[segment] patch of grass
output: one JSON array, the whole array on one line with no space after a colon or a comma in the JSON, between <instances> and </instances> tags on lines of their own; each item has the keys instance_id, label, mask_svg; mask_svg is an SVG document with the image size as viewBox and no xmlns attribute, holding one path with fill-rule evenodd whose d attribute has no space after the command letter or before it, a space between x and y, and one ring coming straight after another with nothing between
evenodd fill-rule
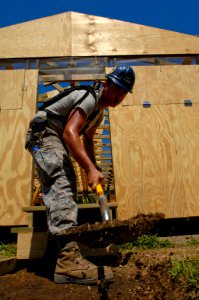
<instances>
[{"instance_id":1,"label":"patch of grass","mask_svg":"<svg viewBox=\"0 0 199 300\"><path fill-rule=\"evenodd\" d=\"M194 289L198 289L199 287L199 256L196 256L195 258L184 260L175 259L171 259L171 267L169 270L169 272L171 276L173 279L178 281L183 280L187 283L188 286Z\"/></svg>"},{"instance_id":2,"label":"patch of grass","mask_svg":"<svg viewBox=\"0 0 199 300\"><path fill-rule=\"evenodd\" d=\"M165 240L161 240L157 235L144 235L140 237L135 241L132 244L138 248L145 249L162 248L171 247L172 245L170 241L166 239Z\"/></svg>"},{"instance_id":3,"label":"patch of grass","mask_svg":"<svg viewBox=\"0 0 199 300\"><path fill-rule=\"evenodd\" d=\"M121 250L130 250L134 247L142 249L146 249L161 248L171 247L172 245L170 241L166 239L165 240L161 240L157 235L143 235L133 242L126 243L118 246L118 249Z\"/></svg>"},{"instance_id":4,"label":"patch of grass","mask_svg":"<svg viewBox=\"0 0 199 300\"><path fill-rule=\"evenodd\" d=\"M199 245L199 240L198 240L191 236L191 239L186 242L187 245L191 246L195 246Z\"/></svg>"},{"instance_id":5,"label":"patch of grass","mask_svg":"<svg viewBox=\"0 0 199 300\"><path fill-rule=\"evenodd\" d=\"M129 243L123 243L125 244L118 245L118 249L121 250L131 250L133 247L133 243L131 242L127 242Z\"/></svg>"},{"instance_id":6,"label":"patch of grass","mask_svg":"<svg viewBox=\"0 0 199 300\"><path fill-rule=\"evenodd\" d=\"M0 256L3 257L7 258L8 257L12 257L16 256L16 244L10 244L12 243L5 244L2 242L0 242Z\"/></svg>"}]
</instances>

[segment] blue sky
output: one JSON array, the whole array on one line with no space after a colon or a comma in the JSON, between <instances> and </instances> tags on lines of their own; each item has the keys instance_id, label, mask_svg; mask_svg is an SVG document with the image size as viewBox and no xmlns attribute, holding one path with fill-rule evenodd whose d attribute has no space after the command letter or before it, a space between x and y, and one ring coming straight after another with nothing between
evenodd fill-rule
<instances>
[{"instance_id":1,"label":"blue sky","mask_svg":"<svg viewBox=\"0 0 199 300\"><path fill-rule=\"evenodd\" d=\"M199 9L199 0L120 0L70 0L8 0L1 0L0 21L0 27L3 27L27 21L49 16L65 12L72 11L116 19L145 25L194 35L199 35L199 19L198 15Z\"/></svg>"}]
</instances>

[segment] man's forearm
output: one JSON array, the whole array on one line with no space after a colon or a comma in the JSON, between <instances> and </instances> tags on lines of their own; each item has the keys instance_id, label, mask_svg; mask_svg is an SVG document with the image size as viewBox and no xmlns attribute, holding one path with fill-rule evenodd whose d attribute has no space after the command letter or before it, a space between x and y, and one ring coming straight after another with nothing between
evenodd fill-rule
<instances>
[{"instance_id":1,"label":"man's forearm","mask_svg":"<svg viewBox=\"0 0 199 300\"><path fill-rule=\"evenodd\" d=\"M74 158L85 171L88 172L90 169L95 168L95 164L88 153L81 141L78 135L73 132L67 132L63 137L66 144L68 146L71 153Z\"/></svg>"},{"instance_id":2,"label":"man's forearm","mask_svg":"<svg viewBox=\"0 0 199 300\"><path fill-rule=\"evenodd\" d=\"M83 144L85 151L92 162L97 168L97 166L96 159L94 149L94 144L93 139L88 138L85 136L83 136Z\"/></svg>"},{"instance_id":3,"label":"man's forearm","mask_svg":"<svg viewBox=\"0 0 199 300\"><path fill-rule=\"evenodd\" d=\"M94 150L92 155L90 152L89 147L91 146L93 150L93 146L91 145L85 147L81 140L79 135L86 122L87 118L85 112L80 109L76 109L71 112L68 121L64 129L63 135L63 139L70 151L74 158L85 171L87 174L88 181L88 185L94 190L99 182L103 181L103 176L101 172L96 169L95 158L93 162ZM93 138L95 130L91 130L88 138Z\"/></svg>"}]
</instances>

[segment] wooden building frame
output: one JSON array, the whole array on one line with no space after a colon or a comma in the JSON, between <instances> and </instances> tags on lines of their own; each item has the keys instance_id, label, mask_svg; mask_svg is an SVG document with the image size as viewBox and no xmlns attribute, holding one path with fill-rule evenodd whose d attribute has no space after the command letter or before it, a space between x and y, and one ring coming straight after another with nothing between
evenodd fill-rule
<instances>
[{"instance_id":1,"label":"wooden building frame","mask_svg":"<svg viewBox=\"0 0 199 300\"><path fill-rule=\"evenodd\" d=\"M0 29L0 102L1 146L1 176L0 187L1 193L0 226L27 225L26 215L22 210L24 206L30 206L32 174L32 159L24 149L24 136L29 121L35 112L37 101L44 101L62 89L65 85L74 85L97 80L103 80L114 65L123 63L133 66L136 72L136 82L133 94L128 96L120 107L105 113L105 118L110 114L110 131L108 120L102 125L96 137L96 146L100 162L106 175L106 182L115 193L118 206L118 219L125 219L139 213L164 212L167 218L195 216L199 214L197 178L199 174L198 113L199 92L198 85L199 39L194 36L111 19L72 12L62 14L18 24ZM85 177L77 165L81 180L80 184L82 191L86 190ZM102 148L103 139L107 139L106 150ZM37 91L41 85L46 92ZM102 140L102 130L107 131Z\"/></svg>"}]
</instances>

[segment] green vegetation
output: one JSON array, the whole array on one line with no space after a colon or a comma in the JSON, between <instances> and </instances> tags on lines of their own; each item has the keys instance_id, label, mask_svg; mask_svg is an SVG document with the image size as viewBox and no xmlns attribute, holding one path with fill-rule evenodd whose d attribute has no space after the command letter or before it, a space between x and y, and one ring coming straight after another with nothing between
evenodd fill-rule
<instances>
[{"instance_id":1,"label":"green vegetation","mask_svg":"<svg viewBox=\"0 0 199 300\"><path fill-rule=\"evenodd\" d=\"M131 250L133 247L133 243L131 242L127 242L129 243L123 243L125 244L118 245L118 249L121 250Z\"/></svg>"},{"instance_id":2,"label":"green vegetation","mask_svg":"<svg viewBox=\"0 0 199 300\"><path fill-rule=\"evenodd\" d=\"M193 288L194 289L198 289L199 287L199 256L197 256L194 258L185 260L173 259L171 261L171 267L169 270L169 272L173 279L179 281L185 281L189 287Z\"/></svg>"},{"instance_id":3,"label":"green vegetation","mask_svg":"<svg viewBox=\"0 0 199 300\"><path fill-rule=\"evenodd\" d=\"M12 257L16 256L16 244L7 243L9 244L7 244L0 242L0 257L6 257L4 258L10 257Z\"/></svg>"},{"instance_id":4,"label":"green vegetation","mask_svg":"<svg viewBox=\"0 0 199 300\"><path fill-rule=\"evenodd\" d=\"M135 246L142 249L146 249L161 248L171 247L172 245L170 241L166 239L165 240L161 240L157 235L144 235L140 237L132 244Z\"/></svg>"},{"instance_id":5,"label":"green vegetation","mask_svg":"<svg viewBox=\"0 0 199 300\"><path fill-rule=\"evenodd\" d=\"M198 240L191 236L191 239L185 243L190 246L194 246L199 245L199 240Z\"/></svg>"},{"instance_id":6,"label":"green vegetation","mask_svg":"<svg viewBox=\"0 0 199 300\"><path fill-rule=\"evenodd\" d=\"M119 247L118 245L119 250L130 250L134 247L142 249L146 249L161 248L171 247L172 245L170 241L166 239L165 240L161 240L157 235L143 235L133 242L120 245Z\"/></svg>"}]
</instances>

